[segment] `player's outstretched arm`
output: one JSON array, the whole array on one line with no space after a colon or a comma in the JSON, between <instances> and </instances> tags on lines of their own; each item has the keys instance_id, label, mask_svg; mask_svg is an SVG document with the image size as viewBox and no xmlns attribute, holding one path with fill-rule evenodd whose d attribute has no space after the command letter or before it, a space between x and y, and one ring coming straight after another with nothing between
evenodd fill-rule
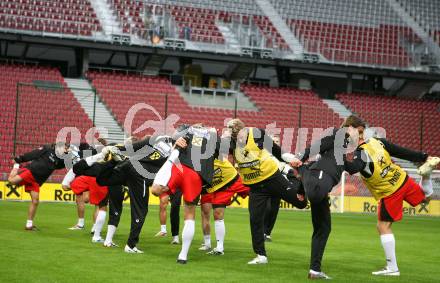
<instances>
[{"instance_id":1,"label":"player's outstretched arm","mask_svg":"<svg viewBox=\"0 0 440 283\"><path fill-rule=\"evenodd\" d=\"M384 147L389 153L391 156L402 159L418 163L424 162L428 159L428 154L424 152L412 150L392 143L383 138L378 139L383 143Z\"/></svg>"},{"instance_id":2,"label":"player's outstretched arm","mask_svg":"<svg viewBox=\"0 0 440 283\"><path fill-rule=\"evenodd\" d=\"M334 129L331 135L327 135L318 140L314 142L313 142L311 146L306 148L304 151L297 154L297 158L302 162L306 161L311 157L310 154L316 154L325 152L334 148L335 144L336 135L338 130Z\"/></svg>"},{"instance_id":3,"label":"player's outstretched arm","mask_svg":"<svg viewBox=\"0 0 440 283\"><path fill-rule=\"evenodd\" d=\"M22 163L31 161L38 158L42 155L47 151L47 147L45 146L43 146L39 148L24 154L16 157L15 156L14 161L17 163Z\"/></svg>"}]
</instances>

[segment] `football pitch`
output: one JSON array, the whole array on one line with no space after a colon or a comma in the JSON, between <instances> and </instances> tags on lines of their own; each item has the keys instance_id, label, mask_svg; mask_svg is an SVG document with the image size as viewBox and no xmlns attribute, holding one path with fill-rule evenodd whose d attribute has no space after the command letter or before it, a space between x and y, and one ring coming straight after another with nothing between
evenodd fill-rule
<instances>
[{"instance_id":1,"label":"football pitch","mask_svg":"<svg viewBox=\"0 0 440 283\"><path fill-rule=\"evenodd\" d=\"M227 209L225 216L226 227L225 256L211 256L197 250L202 241L200 217L196 218L196 235L190 250L188 264L179 266L175 261L181 245L170 245L171 237L157 238L153 235L159 230L158 207L151 205L138 247L143 250L145 254L127 254L122 251L128 234L130 217L128 206L124 206L121 223L114 240L120 248L105 248L100 244L91 244L90 228L92 207L88 206L86 213L86 229L82 231L71 231L66 229L76 223L76 209L73 204L57 203L40 203L35 223L41 231L29 232L24 230L28 203L0 201L0 282L206 282L306 282L310 249L311 223L309 212L280 211L272 236L274 242L266 244L269 261L268 265L248 266L247 262L254 257L251 245L248 212L244 209ZM374 277L370 273L385 266L383 251L375 227L375 215L332 214L332 232L324 257L323 270L337 282L440 282L440 219L424 217L406 217L394 227L397 257L401 274L400 278ZM213 221L211 225L212 242L215 243Z\"/></svg>"}]
</instances>

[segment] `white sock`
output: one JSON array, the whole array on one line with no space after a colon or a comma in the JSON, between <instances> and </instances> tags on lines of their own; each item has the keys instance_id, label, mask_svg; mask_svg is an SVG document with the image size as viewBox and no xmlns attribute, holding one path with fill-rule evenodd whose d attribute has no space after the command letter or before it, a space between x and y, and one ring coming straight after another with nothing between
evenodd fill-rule
<instances>
[{"instance_id":1,"label":"white sock","mask_svg":"<svg viewBox=\"0 0 440 283\"><path fill-rule=\"evenodd\" d=\"M90 166L102 159L104 158L103 154L102 153L98 153L98 154L85 158L86 163Z\"/></svg>"},{"instance_id":2,"label":"white sock","mask_svg":"<svg viewBox=\"0 0 440 283\"><path fill-rule=\"evenodd\" d=\"M92 233L95 231L96 223L94 223L91 230Z\"/></svg>"},{"instance_id":3,"label":"white sock","mask_svg":"<svg viewBox=\"0 0 440 283\"><path fill-rule=\"evenodd\" d=\"M115 225L108 225L107 232L106 236L105 243L112 243L112 240L117 228Z\"/></svg>"},{"instance_id":4,"label":"white sock","mask_svg":"<svg viewBox=\"0 0 440 283\"><path fill-rule=\"evenodd\" d=\"M179 241L179 236L177 235L178 236L173 236L173 241Z\"/></svg>"},{"instance_id":5,"label":"white sock","mask_svg":"<svg viewBox=\"0 0 440 283\"><path fill-rule=\"evenodd\" d=\"M422 188L425 194L425 197L430 197L433 193L433 186L431 176L422 176L420 183L420 185Z\"/></svg>"},{"instance_id":6,"label":"white sock","mask_svg":"<svg viewBox=\"0 0 440 283\"><path fill-rule=\"evenodd\" d=\"M33 220L27 220L26 225L27 228L31 228L33 225Z\"/></svg>"},{"instance_id":7,"label":"white sock","mask_svg":"<svg viewBox=\"0 0 440 283\"><path fill-rule=\"evenodd\" d=\"M223 219L221 220L215 220L214 225L215 223L215 233L217 245L216 250L218 251L222 251L223 253L224 247L223 243L224 245L225 231L225 224Z\"/></svg>"},{"instance_id":8,"label":"white sock","mask_svg":"<svg viewBox=\"0 0 440 283\"><path fill-rule=\"evenodd\" d=\"M208 235L204 235L204 245L206 246L211 247L211 236L209 233Z\"/></svg>"},{"instance_id":9,"label":"white sock","mask_svg":"<svg viewBox=\"0 0 440 283\"><path fill-rule=\"evenodd\" d=\"M187 257L190 246L194 236L195 228L195 221L193 220L185 220L183 229L182 234L182 246L181 251L178 256L178 259L185 260L187 260Z\"/></svg>"},{"instance_id":10,"label":"white sock","mask_svg":"<svg viewBox=\"0 0 440 283\"><path fill-rule=\"evenodd\" d=\"M77 226L83 227L85 224L84 218L78 218L78 221Z\"/></svg>"},{"instance_id":11,"label":"white sock","mask_svg":"<svg viewBox=\"0 0 440 283\"><path fill-rule=\"evenodd\" d=\"M164 233L167 233L167 229L166 225L161 225L161 227L160 231Z\"/></svg>"},{"instance_id":12,"label":"white sock","mask_svg":"<svg viewBox=\"0 0 440 283\"><path fill-rule=\"evenodd\" d=\"M106 215L106 211L100 210L99 211L96 220L95 225L95 229L93 239L96 240L100 239L101 237L101 232L103 227L105 223Z\"/></svg>"},{"instance_id":13,"label":"white sock","mask_svg":"<svg viewBox=\"0 0 440 283\"><path fill-rule=\"evenodd\" d=\"M398 270L396 257L395 252L395 239L393 234L384 234L380 236L381 241L385 254L387 263L387 267L391 270L396 271Z\"/></svg>"}]
</instances>

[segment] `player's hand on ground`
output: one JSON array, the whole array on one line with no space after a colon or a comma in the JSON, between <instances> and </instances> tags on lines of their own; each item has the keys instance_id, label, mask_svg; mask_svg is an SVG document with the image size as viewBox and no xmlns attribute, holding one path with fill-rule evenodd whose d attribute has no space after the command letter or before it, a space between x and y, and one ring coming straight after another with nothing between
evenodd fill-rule
<instances>
[{"instance_id":1,"label":"player's hand on ground","mask_svg":"<svg viewBox=\"0 0 440 283\"><path fill-rule=\"evenodd\" d=\"M177 139L175 145L176 146L177 146L181 148L185 148L187 147L187 143L185 139L182 137L181 137Z\"/></svg>"}]
</instances>

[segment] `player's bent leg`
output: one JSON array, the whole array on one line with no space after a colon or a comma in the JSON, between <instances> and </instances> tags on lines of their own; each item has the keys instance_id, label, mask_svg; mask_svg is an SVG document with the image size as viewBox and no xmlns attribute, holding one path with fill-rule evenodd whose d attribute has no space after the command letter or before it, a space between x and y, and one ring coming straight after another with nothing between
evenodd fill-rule
<instances>
[{"instance_id":1,"label":"player's bent leg","mask_svg":"<svg viewBox=\"0 0 440 283\"><path fill-rule=\"evenodd\" d=\"M101 232L103 227L104 226L107 212L107 206L98 206L98 211L96 219L95 226L94 234L92 238L92 242L95 243L103 243L104 241L101 236Z\"/></svg>"},{"instance_id":2,"label":"player's bent leg","mask_svg":"<svg viewBox=\"0 0 440 283\"><path fill-rule=\"evenodd\" d=\"M264 215L265 211L264 209L267 201L271 196L261 190L265 188L256 188L250 190L249 199L249 213L251 230L252 242L253 249L257 257L247 263L250 264L264 264L268 263L265 247L264 240Z\"/></svg>"},{"instance_id":3,"label":"player's bent leg","mask_svg":"<svg viewBox=\"0 0 440 283\"><path fill-rule=\"evenodd\" d=\"M85 209L85 205L83 195L83 193L75 195L75 199L77 208L78 221L77 224L67 229L72 230L83 230L84 228L85 223L84 221Z\"/></svg>"},{"instance_id":4,"label":"player's bent leg","mask_svg":"<svg viewBox=\"0 0 440 283\"><path fill-rule=\"evenodd\" d=\"M207 254L216 255L224 255L224 240L226 232L224 220L224 216L225 206L218 206L214 205L214 221L215 227L216 247L211 251Z\"/></svg>"},{"instance_id":5,"label":"player's bent leg","mask_svg":"<svg viewBox=\"0 0 440 283\"><path fill-rule=\"evenodd\" d=\"M265 226L264 231L265 241L268 242L272 242L272 240L271 233L275 224L279 210L280 204L281 199L276 197L275 198L271 198L267 203L266 207L266 211L264 223Z\"/></svg>"},{"instance_id":6,"label":"player's bent leg","mask_svg":"<svg viewBox=\"0 0 440 283\"><path fill-rule=\"evenodd\" d=\"M331 217L329 205L328 198L327 198L318 203L311 203L311 212L313 228L311 251L311 255L309 277L313 279L316 277L320 278L328 276L322 272L321 268L321 264L327 241L331 232Z\"/></svg>"},{"instance_id":7,"label":"player's bent leg","mask_svg":"<svg viewBox=\"0 0 440 283\"><path fill-rule=\"evenodd\" d=\"M271 188L275 189L278 195L278 197L290 203L301 210L307 206L307 200L304 195L300 195L300 190L302 186L301 182L297 179L296 182L288 182L281 174L271 181Z\"/></svg>"},{"instance_id":8,"label":"player's bent leg","mask_svg":"<svg viewBox=\"0 0 440 283\"><path fill-rule=\"evenodd\" d=\"M169 189L167 186L166 186L155 184L154 183L151 187L151 190L152 194L158 197L163 194L170 190Z\"/></svg>"},{"instance_id":9,"label":"player's bent leg","mask_svg":"<svg viewBox=\"0 0 440 283\"><path fill-rule=\"evenodd\" d=\"M204 241L199 250L203 251L207 251L211 249L211 242L210 223L210 217L212 209L212 204L210 203L205 201L205 200L208 195L202 195L201 214L202 229Z\"/></svg>"},{"instance_id":10,"label":"player's bent leg","mask_svg":"<svg viewBox=\"0 0 440 283\"><path fill-rule=\"evenodd\" d=\"M165 237L167 234L166 222L167 218L167 208L169 200L169 195L165 193L160 195L159 214L160 227L160 231L154 235L156 236L154 237Z\"/></svg>"},{"instance_id":11,"label":"player's bent leg","mask_svg":"<svg viewBox=\"0 0 440 283\"><path fill-rule=\"evenodd\" d=\"M187 264L187 260L188 252L190 247L194 236L195 228L195 217L196 205L192 202L185 202L184 213L184 225L182 233L182 247L177 259L177 263L183 264Z\"/></svg>"},{"instance_id":12,"label":"player's bent leg","mask_svg":"<svg viewBox=\"0 0 440 283\"><path fill-rule=\"evenodd\" d=\"M144 253L140 250L136 247L139 241L139 237L148 212L148 203L149 195L148 190L144 195L144 192L135 188L129 188L130 199L131 213L131 225L129 237L126 245L124 251L128 253Z\"/></svg>"},{"instance_id":13,"label":"player's bent leg","mask_svg":"<svg viewBox=\"0 0 440 283\"><path fill-rule=\"evenodd\" d=\"M432 171L440 164L440 159L439 157L429 156L425 163L421 166L418 168L417 173L422 176L427 176L431 175Z\"/></svg>"},{"instance_id":14,"label":"player's bent leg","mask_svg":"<svg viewBox=\"0 0 440 283\"><path fill-rule=\"evenodd\" d=\"M8 182L12 184L12 185L16 185L20 184L23 180L24 179L23 177L19 175L20 165L15 163L12 170L11 170L9 175L8 178Z\"/></svg>"},{"instance_id":15,"label":"player's bent leg","mask_svg":"<svg viewBox=\"0 0 440 283\"><path fill-rule=\"evenodd\" d=\"M181 204L182 194L180 190L177 190L176 193L171 196L170 222L171 226L172 238L171 244L180 244L179 236L180 216L180 208Z\"/></svg>"},{"instance_id":16,"label":"player's bent leg","mask_svg":"<svg viewBox=\"0 0 440 283\"><path fill-rule=\"evenodd\" d=\"M23 180L23 178L21 176L17 175L18 171L18 169L13 169L10 174L8 178L8 182L13 185L17 185L21 183Z\"/></svg>"},{"instance_id":17,"label":"player's bent leg","mask_svg":"<svg viewBox=\"0 0 440 283\"><path fill-rule=\"evenodd\" d=\"M26 223L25 230L32 231L36 231L37 229L37 227L33 225L33 220L36 214L37 208L39 204L39 192L33 191L29 191L29 193L31 197L31 202L29 206L28 215L28 219Z\"/></svg>"},{"instance_id":18,"label":"player's bent leg","mask_svg":"<svg viewBox=\"0 0 440 283\"><path fill-rule=\"evenodd\" d=\"M118 245L113 242L113 238L119 224L121 216L123 210L124 190L121 186L109 186L109 217L106 237L104 243L104 247L118 247Z\"/></svg>"},{"instance_id":19,"label":"player's bent leg","mask_svg":"<svg viewBox=\"0 0 440 283\"><path fill-rule=\"evenodd\" d=\"M431 175L427 176L422 176L421 178L420 185L425 195L425 199L428 203L431 199L431 197L433 193L433 185L431 177Z\"/></svg>"},{"instance_id":20,"label":"player's bent leg","mask_svg":"<svg viewBox=\"0 0 440 283\"><path fill-rule=\"evenodd\" d=\"M84 193L83 191L83 199L84 203L89 203L90 201L90 195L89 191L85 191Z\"/></svg>"},{"instance_id":21,"label":"player's bent leg","mask_svg":"<svg viewBox=\"0 0 440 283\"><path fill-rule=\"evenodd\" d=\"M393 222L378 220L377 227L379 233L382 246L383 247L386 259L386 266L381 270L372 273L373 275L390 276L399 276L400 274L397 263L395 252L395 239L391 227Z\"/></svg>"}]
</instances>

